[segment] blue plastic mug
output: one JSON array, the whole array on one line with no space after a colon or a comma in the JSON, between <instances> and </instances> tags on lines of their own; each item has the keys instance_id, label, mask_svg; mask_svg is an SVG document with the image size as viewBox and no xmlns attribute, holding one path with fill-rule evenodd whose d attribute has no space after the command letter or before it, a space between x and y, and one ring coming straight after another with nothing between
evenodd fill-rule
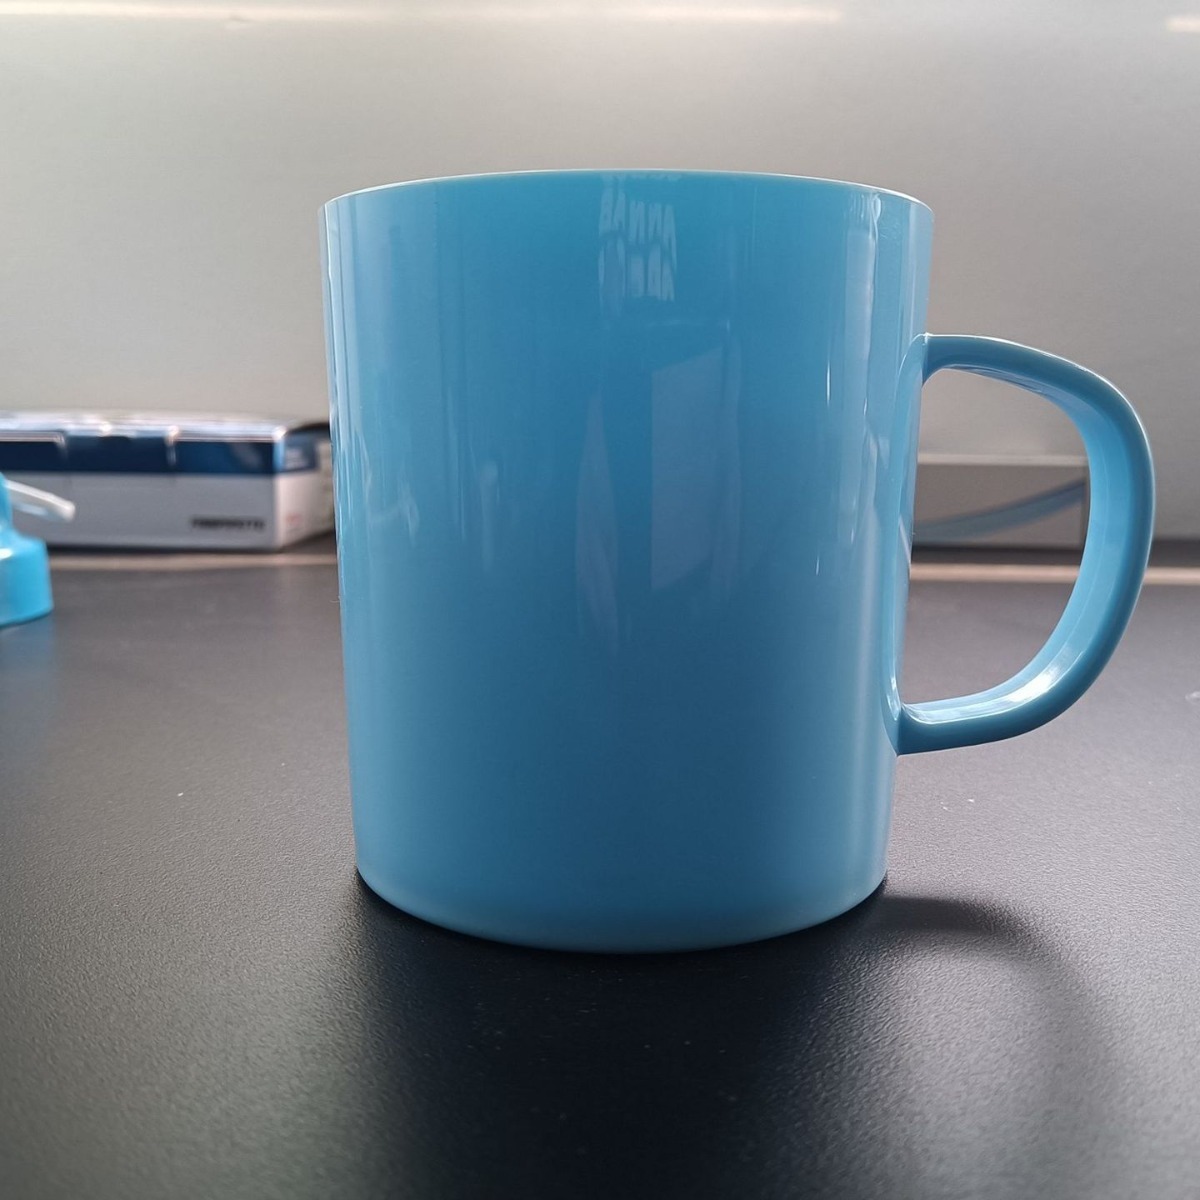
<instances>
[{"instance_id":1,"label":"blue plastic mug","mask_svg":"<svg viewBox=\"0 0 1200 1200\"><path fill-rule=\"evenodd\" d=\"M353 810L359 873L385 900L440 925L505 941L572 950L662 951L740 943L796 930L844 913L883 881L896 755L992 741L1028 731L1064 711L1095 679L1123 631L1141 584L1152 531L1153 479L1147 441L1133 409L1109 383L1073 363L1005 341L925 333L932 215L919 201L878 188L810 179L736 174L553 172L433 180L355 192L324 208L327 319ZM1041 394L1071 415L1086 443L1093 490L1080 579L1058 626L1035 661L1006 683L973 696L906 706L896 689L905 610L921 381L945 366L993 376Z\"/></svg>"}]
</instances>

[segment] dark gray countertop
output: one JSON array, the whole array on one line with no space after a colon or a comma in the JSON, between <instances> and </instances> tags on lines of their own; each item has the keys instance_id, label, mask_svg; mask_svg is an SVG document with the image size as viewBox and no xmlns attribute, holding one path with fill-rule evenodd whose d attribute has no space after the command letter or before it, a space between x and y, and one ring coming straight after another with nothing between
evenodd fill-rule
<instances>
[{"instance_id":1,"label":"dark gray countertop","mask_svg":"<svg viewBox=\"0 0 1200 1200\"><path fill-rule=\"evenodd\" d=\"M552 955L494 945L444 932L388 909L354 877L344 759L335 574L328 565L262 565L232 570L62 570L53 619L0 632L0 1196L30 1198L582 1197L1196 1197L1200 1192L1200 589L1177 582L1150 586L1111 669L1077 708L1051 726L1014 742L901 762L890 875L882 892L845 918L810 932L732 951L642 959ZM924 582L913 587L906 693L914 700L995 682L1039 643L1066 594L1061 583Z\"/></svg>"}]
</instances>

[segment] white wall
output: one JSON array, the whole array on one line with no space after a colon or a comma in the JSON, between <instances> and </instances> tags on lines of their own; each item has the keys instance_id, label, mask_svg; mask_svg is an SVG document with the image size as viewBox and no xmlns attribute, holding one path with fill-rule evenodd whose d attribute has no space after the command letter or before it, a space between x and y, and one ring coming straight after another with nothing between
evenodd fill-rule
<instances>
[{"instance_id":1,"label":"white wall","mask_svg":"<svg viewBox=\"0 0 1200 1200\"><path fill-rule=\"evenodd\" d=\"M326 407L315 213L323 200L353 188L424 175L555 166L708 167L817 174L876 183L920 195L937 213L932 329L988 333L1032 342L1085 362L1124 387L1145 416L1161 468L1160 532L1200 536L1200 337L1200 15L1179 17L1189 0L814 0L814 4L517 0L506 3L340 3L0 1L0 407L136 407L321 411ZM923 433L928 450L1071 451L1074 434L1048 405L959 375L931 384Z\"/></svg>"}]
</instances>

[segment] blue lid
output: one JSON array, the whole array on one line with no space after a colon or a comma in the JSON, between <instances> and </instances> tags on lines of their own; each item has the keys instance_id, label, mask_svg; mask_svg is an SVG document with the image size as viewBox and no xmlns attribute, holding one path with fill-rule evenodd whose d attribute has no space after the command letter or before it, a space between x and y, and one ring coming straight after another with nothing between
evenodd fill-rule
<instances>
[{"instance_id":1,"label":"blue lid","mask_svg":"<svg viewBox=\"0 0 1200 1200\"><path fill-rule=\"evenodd\" d=\"M222 415L19 412L0 411L0 472L29 473L201 475L274 475L319 469L323 445L329 441L329 422L283 418Z\"/></svg>"},{"instance_id":2,"label":"blue lid","mask_svg":"<svg viewBox=\"0 0 1200 1200\"><path fill-rule=\"evenodd\" d=\"M34 511L39 515L69 518L73 513L73 505L33 489L11 485L0 474L0 627L30 620L46 615L53 608L47 550L44 541L18 533L12 523L13 504L9 490L18 495L23 510Z\"/></svg>"}]
</instances>

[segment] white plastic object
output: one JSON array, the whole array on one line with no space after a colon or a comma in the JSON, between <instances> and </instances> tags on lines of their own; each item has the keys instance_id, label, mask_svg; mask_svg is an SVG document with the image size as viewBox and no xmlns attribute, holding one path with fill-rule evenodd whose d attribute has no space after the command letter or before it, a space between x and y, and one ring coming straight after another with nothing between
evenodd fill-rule
<instances>
[{"instance_id":1,"label":"white plastic object","mask_svg":"<svg viewBox=\"0 0 1200 1200\"><path fill-rule=\"evenodd\" d=\"M73 502L48 492L8 479L6 483L13 508L27 515L51 520L68 521L74 519L76 507Z\"/></svg>"}]
</instances>

